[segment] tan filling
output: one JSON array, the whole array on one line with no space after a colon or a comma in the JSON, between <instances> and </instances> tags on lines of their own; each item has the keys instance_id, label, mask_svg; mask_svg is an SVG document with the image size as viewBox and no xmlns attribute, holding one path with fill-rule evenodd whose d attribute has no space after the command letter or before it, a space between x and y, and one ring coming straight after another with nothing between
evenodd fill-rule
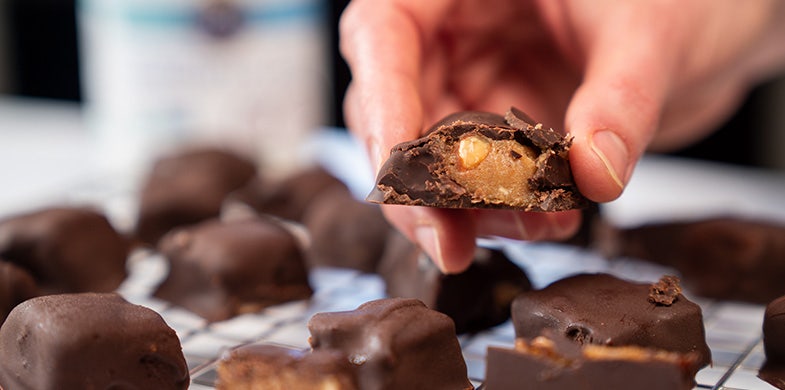
<instances>
[{"instance_id":1,"label":"tan filling","mask_svg":"<svg viewBox=\"0 0 785 390\"><path fill-rule=\"evenodd\" d=\"M581 354L584 359L597 361L604 360L621 360L637 362L654 361L660 361L678 364L684 361L685 358L680 353L634 346L612 346L588 344L582 347ZM571 360L559 353L556 349L553 341L545 337L540 336L535 338L528 343L524 339L518 338L515 342L515 349L522 353L546 358L561 366L567 366L572 364Z\"/></svg>"},{"instance_id":2,"label":"tan filling","mask_svg":"<svg viewBox=\"0 0 785 390\"><path fill-rule=\"evenodd\" d=\"M531 195L528 179L532 177L536 170L535 161L538 154L532 149L512 140L493 140L479 134L470 133L463 136L450 155L449 166L452 170L451 174L455 181L472 193L474 202L486 202L494 204L506 204L514 206L526 206L529 202Z\"/></svg>"}]
</instances>

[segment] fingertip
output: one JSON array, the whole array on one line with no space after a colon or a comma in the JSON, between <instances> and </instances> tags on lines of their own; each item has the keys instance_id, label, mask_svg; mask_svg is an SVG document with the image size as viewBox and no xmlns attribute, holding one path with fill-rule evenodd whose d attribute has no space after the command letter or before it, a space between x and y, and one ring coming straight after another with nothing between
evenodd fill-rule
<instances>
[{"instance_id":1,"label":"fingertip","mask_svg":"<svg viewBox=\"0 0 785 390\"><path fill-rule=\"evenodd\" d=\"M580 192L587 198L596 202L607 202L618 198L622 193L632 173L634 164L629 155L629 150L619 136L609 130L601 130L576 139L570 151L570 163L575 182Z\"/></svg>"}]
</instances>

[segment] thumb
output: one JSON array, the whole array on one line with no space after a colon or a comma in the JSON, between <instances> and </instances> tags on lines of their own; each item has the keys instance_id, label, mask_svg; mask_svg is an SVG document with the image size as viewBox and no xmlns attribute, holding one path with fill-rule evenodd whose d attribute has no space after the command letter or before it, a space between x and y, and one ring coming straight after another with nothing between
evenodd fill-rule
<instances>
[{"instance_id":1,"label":"thumb","mask_svg":"<svg viewBox=\"0 0 785 390\"><path fill-rule=\"evenodd\" d=\"M619 197L629 180L635 165L656 132L668 92L673 66L661 46L666 43L667 37L637 28L639 35L631 31L621 39L618 35L604 40L600 39L591 49L584 80L569 104L565 120L565 128L575 137L570 154L571 167L579 190L590 199L599 202L606 202Z\"/></svg>"}]
</instances>

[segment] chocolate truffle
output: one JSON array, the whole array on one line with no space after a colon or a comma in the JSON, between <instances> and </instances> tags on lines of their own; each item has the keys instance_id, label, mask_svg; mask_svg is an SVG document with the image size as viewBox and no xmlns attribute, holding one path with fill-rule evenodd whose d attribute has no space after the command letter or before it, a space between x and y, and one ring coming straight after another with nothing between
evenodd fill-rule
<instances>
[{"instance_id":1,"label":"chocolate truffle","mask_svg":"<svg viewBox=\"0 0 785 390\"><path fill-rule=\"evenodd\" d=\"M785 226L770 222L732 217L716 217L698 220L651 224L629 229L611 230L603 244L605 252L611 257L620 256L637 258L673 267L681 273L685 287L698 296L727 300L738 300L765 304L785 294L785 240Z\"/></svg>"},{"instance_id":2,"label":"chocolate truffle","mask_svg":"<svg viewBox=\"0 0 785 390\"><path fill-rule=\"evenodd\" d=\"M516 334L518 338L533 339L548 329L580 344L619 346L637 346L681 353L698 353L700 366L708 365L711 361L710 351L706 343L701 308L682 295L672 284L678 281L672 277L664 279L655 287L649 284L631 282L606 274L580 274L557 281L543 289L525 292L516 298L512 306L512 316ZM676 294L673 302L667 305L665 297L671 293Z\"/></svg>"},{"instance_id":3,"label":"chocolate truffle","mask_svg":"<svg viewBox=\"0 0 785 390\"><path fill-rule=\"evenodd\" d=\"M258 311L268 306L290 301L309 298L312 294L302 251L295 236L281 224L269 218L258 217L228 222L209 220L193 226L176 229L165 236L160 242L159 250L170 263L170 272L155 292L155 296L183 307L213 322L227 319L239 314Z\"/></svg>"},{"instance_id":4,"label":"chocolate truffle","mask_svg":"<svg viewBox=\"0 0 785 390\"><path fill-rule=\"evenodd\" d=\"M699 356L695 352L681 353L631 346L618 347L588 344L581 346L560 337L540 336L530 341L516 338L515 349L492 346L488 348L486 371L484 390L509 390L525 388L534 388L543 390L588 389L685 390L693 389L695 385L694 374L697 370Z\"/></svg>"},{"instance_id":5,"label":"chocolate truffle","mask_svg":"<svg viewBox=\"0 0 785 390\"><path fill-rule=\"evenodd\" d=\"M186 389L189 384L189 374L178 337L157 313L150 309L129 303L115 293L83 293L42 296L30 299L14 308L0 330L0 388L11 389Z\"/></svg>"},{"instance_id":6,"label":"chocolate truffle","mask_svg":"<svg viewBox=\"0 0 785 390\"><path fill-rule=\"evenodd\" d=\"M385 282L388 296L420 299L429 307L445 314L454 320L457 334L477 332L505 322L510 318L510 310L513 299L522 292L531 290L531 283L523 270L509 260L502 250L487 248L477 248L474 260L467 270L458 274L442 274L421 249L396 231L391 233L386 251L378 272Z\"/></svg>"},{"instance_id":7,"label":"chocolate truffle","mask_svg":"<svg viewBox=\"0 0 785 390\"><path fill-rule=\"evenodd\" d=\"M273 215L284 219L301 222L305 212L311 203L321 195L323 191L335 187L345 189L348 193L348 187L342 182L320 166L314 166L273 182L268 181L254 180L247 185L231 194L228 201L245 203L259 213Z\"/></svg>"},{"instance_id":8,"label":"chocolate truffle","mask_svg":"<svg viewBox=\"0 0 785 390\"><path fill-rule=\"evenodd\" d=\"M785 389L785 296L781 296L768 304L765 311L763 325L763 342L766 361L760 369L758 376L767 382L780 389Z\"/></svg>"},{"instance_id":9,"label":"chocolate truffle","mask_svg":"<svg viewBox=\"0 0 785 390\"><path fill-rule=\"evenodd\" d=\"M251 161L228 150L205 148L184 151L157 160L142 187L136 226L136 235L138 239L154 246L161 237L173 228L196 223L219 215L222 204L228 194L244 185L256 176L256 167Z\"/></svg>"},{"instance_id":10,"label":"chocolate truffle","mask_svg":"<svg viewBox=\"0 0 785 390\"><path fill-rule=\"evenodd\" d=\"M312 202L303 218L303 223L310 234L310 245L307 251L308 266L323 266L355 269L365 272L374 272L383 255L388 235L392 229L383 215L379 206L356 200L345 188L337 186L325 191Z\"/></svg>"},{"instance_id":11,"label":"chocolate truffle","mask_svg":"<svg viewBox=\"0 0 785 390\"><path fill-rule=\"evenodd\" d=\"M18 304L26 300L34 297L40 295L38 288L34 280L30 274L24 270L10 263L0 260L0 325L2 325L10 311Z\"/></svg>"},{"instance_id":12,"label":"chocolate truffle","mask_svg":"<svg viewBox=\"0 0 785 390\"><path fill-rule=\"evenodd\" d=\"M28 271L44 293L99 292L109 292L115 290L127 276L126 261L130 247L129 242L117 232L104 215L97 211L87 208L64 207L60 208L49 208L11 217L0 222L0 257Z\"/></svg>"},{"instance_id":13,"label":"chocolate truffle","mask_svg":"<svg viewBox=\"0 0 785 390\"><path fill-rule=\"evenodd\" d=\"M357 368L360 388L370 390L401 389L473 389L467 375L467 370L456 335L453 322L448 316L428 308L421 302L415 299L390 298L366 302L353 311L317 313L307 322L311 336L309 341L314 350L335 349L342 351Z\"/></svg>"},{"instance_id":14,"label":"chocolate truffle","mask_svg":"<svg viewBox=\"0 0 785 390\"><path fill-rule=\"evenodd\" d=\"M217 367L218 377L217 390L270 389L309 390L315 389L344 390L357 390L356 367L350 363L344 354L335 350L319 350L308 352L286 348L281 346L260 344L249 344L237 348L224 355L219 361Z\"/></svg>"},{"instance_id":15,"label":"chocolate truffle","mask_svg":"<svg viewBox=\"0 0 785 390\"><path fill-rule=\"evenodd\" d=\"M391 204L416 205L449 208L490 208L532 211L556 211L581 208L588 202L578 191L571 174L568 155L572 140L535 122L519 110L512 108L505 117L496 114L480 112L461 112L450 115L437 123L421 138L399 144L393 148L389 157L380 170L375 187L368 197L368 201Z\"/></svg>"}]
</instances>

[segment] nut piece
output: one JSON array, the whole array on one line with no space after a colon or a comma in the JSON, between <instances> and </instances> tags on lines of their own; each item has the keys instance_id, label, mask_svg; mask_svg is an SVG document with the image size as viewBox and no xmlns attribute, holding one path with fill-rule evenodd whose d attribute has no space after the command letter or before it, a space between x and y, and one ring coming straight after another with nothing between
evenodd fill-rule
<instances>
[{"instance_id":1,"label":"nut piece","mask_svg":"<svg viewBox=\"0 0 785 390\"><path fill-rule=\"evenodd\" d=\"M472 169L479 165L488 155L491 150L491 144L486 138L478 135L471 135L462 139L459 143L458 152L462 166L466 169Z\"/></svg>"}]
</instances>

